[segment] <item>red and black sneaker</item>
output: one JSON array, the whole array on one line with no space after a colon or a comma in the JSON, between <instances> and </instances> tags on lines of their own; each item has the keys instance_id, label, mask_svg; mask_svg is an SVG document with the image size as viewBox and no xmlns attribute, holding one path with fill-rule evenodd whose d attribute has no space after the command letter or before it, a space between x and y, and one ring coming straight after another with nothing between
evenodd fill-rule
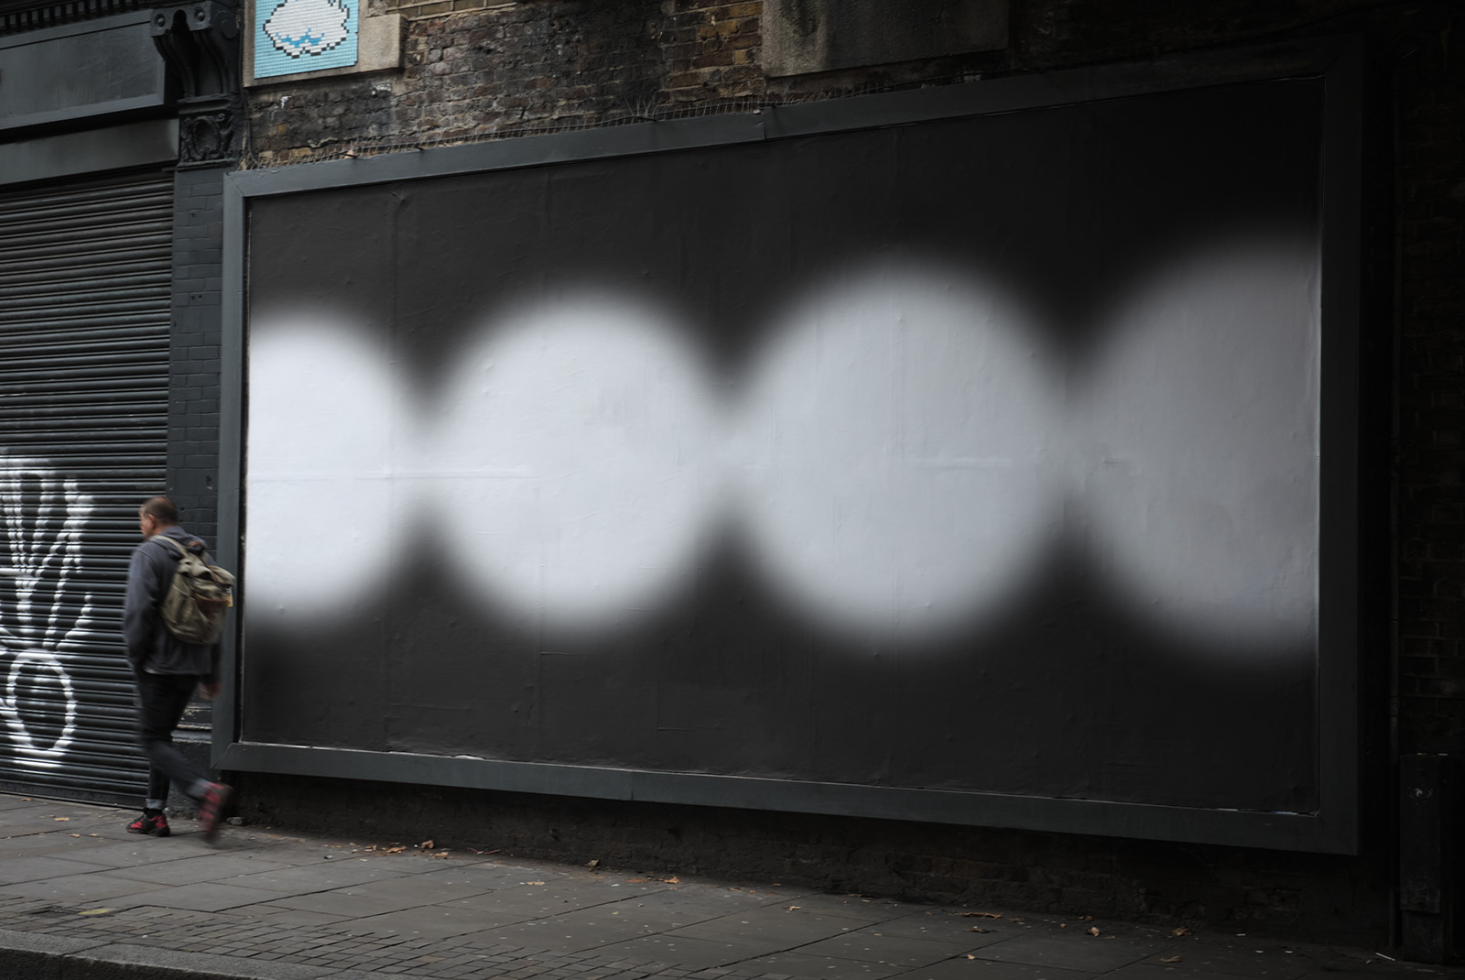
<instances>
[{"instance_id":1,"label":"red and black sneaker","mask_svg":"<svg viewBox=\"0 0 1465 980\"><path fill-rule=\"evenodd\" d=\"M226 785L214 783L210 786L199 805L199 824L205 841L212 842L217 834L220 823L228 816L227 810L232 796L232 788Z\"/></svg>"},{"instance_id":2,"label":"red and black sneaker","mask_svg":"<svg viewBox=\"0 0 1465 980\"><path fill-rule=\"evenodd\" d=\"M129 833L144 834L157 837L166 837L170 835L170 829L165 814L151 815L143 814L131 823L126 828Z\"/></svg>"}]
</instances>

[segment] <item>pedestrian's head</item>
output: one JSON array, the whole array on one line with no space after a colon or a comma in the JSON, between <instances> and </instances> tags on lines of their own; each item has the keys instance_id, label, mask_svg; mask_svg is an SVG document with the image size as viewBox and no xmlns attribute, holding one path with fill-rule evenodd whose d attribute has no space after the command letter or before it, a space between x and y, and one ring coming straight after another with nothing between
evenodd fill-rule
<instances>
[{"instance_id":1,"label":"pedestrian's head","mask_svg":"<svg viewBox=\"0 0 1465 980\"><path fill-rule=\"evenodd\" d=\"M179 513L175 504L167 496L154 496L145 501L139 508L139 526L142 536L146 538L159 533L166 528L177 524L179 520Z\"/></svg>"}]
</instances>

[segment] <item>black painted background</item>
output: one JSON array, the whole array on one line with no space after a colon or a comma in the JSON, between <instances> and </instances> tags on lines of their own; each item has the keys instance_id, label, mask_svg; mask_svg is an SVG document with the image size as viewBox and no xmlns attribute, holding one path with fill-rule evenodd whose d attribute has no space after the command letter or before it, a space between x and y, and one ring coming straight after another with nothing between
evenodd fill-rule
<instances>
[{"instance_id":1,"label":"black painted background","mask_svg":"<svg viewBox=\"0 0 1465 980\"><path fill-rule=\"evenodd\" d=\"M362 598L352 627L307 637L270 633L248 619L242 651L241 737L246 741L1180 805L1308 812L1317 806L1316 653L1311 644L1236 657L1156 632L1107 590L1070 539L1055 545L1037 587L995 620L931 649L830 635L786 609L731 539L684 581L680 599L643 622L593 635L561 635L456 590L420 545L399 554L396 591ZM250 207L249 316L318 310L343 313L388 340L399 362L430 393L459 339L503 303L589 284L634 286L669 303L733 381L782 307L819 277L872 255L931 257L995 275L1043 315L1068 366L1081 373L1104 313L1158 264L1194 244L1260 228L1317 229L1320 82L1290 81L1216 88L835 135L256 199Z\"/></svg>"}]
</instances>

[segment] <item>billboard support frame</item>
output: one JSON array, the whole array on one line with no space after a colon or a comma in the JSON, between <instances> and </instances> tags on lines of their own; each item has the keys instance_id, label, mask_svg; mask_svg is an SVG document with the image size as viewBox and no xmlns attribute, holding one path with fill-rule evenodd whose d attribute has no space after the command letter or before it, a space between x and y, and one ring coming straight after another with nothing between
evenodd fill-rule
<instances>
[{"instance_id":1,"label":"billboard support frame","mask_svg":"<svg viewBox=\"0 0 1465 980\"><path fill-rule=\"evenodd\" d=\"M249 203L251 199L323 190L825 134L1074 104L1247 82L1300 78L1323 79L1321 217L1324 268L1343 271L1323 277L1323 355L1317 703L1318 810L1308 813L1247 811L525 762L241 741L237 688L243 671L237 634L225 638L222 671L237 684L215 707L212 762L221 770L369 780L579 797L860 816L885 819L1342 854L1359 853L1361 761L1359 684L1364 616L1360 591L1362 562L1360 365L1361 360L1364 41L1345 37L1180 56L1134 64L1082 69L761 109L751 112L505 139L429 150L237 172L225 179L224 323L222 357L219 553L224 564L242 570L243 486L247 386L245 340Z\"/></svg>"}]
</instances>

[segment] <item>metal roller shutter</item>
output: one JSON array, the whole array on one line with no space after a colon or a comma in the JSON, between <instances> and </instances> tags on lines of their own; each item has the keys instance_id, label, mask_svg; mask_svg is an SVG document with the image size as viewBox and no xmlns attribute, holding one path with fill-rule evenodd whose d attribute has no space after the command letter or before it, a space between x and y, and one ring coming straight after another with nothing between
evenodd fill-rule
<instances>
[{"instance_id":1,"label":"metal roller shutter","mask_svg":"<svg viewBox=\"0 0 1465 980\"><path fill-rule=\"evenodd\" d=\"M135 513L140 500L164 486L166 465L173 183L171 172L147 174L0 194L0 788L84 800L133 803L145 792L146 768L133 740L133 686L121 644L120 627L128 556L139 540Z\"/></svg>"}]
</instances>

